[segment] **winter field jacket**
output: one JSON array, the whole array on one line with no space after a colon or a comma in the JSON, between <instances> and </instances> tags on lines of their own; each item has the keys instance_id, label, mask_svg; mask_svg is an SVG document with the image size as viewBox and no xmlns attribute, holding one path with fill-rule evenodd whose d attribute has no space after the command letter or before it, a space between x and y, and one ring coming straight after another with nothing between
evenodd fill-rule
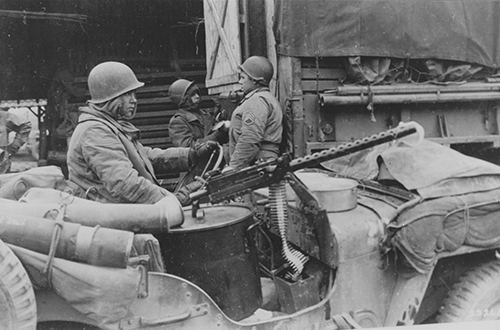
<instances>
[{"instance_id":1,"label":"winter field jacket","mask_svg":"<svg viewBox=\"0 0 500 330\"><path fill-rule=\"evenodd\" d=\"M67 157L69 180L75 183L86 192L89 199L97 200L102 202L125 203L155 203L169 193L168 191L160 187L155 176L155 170L172 171L180 171L187 170L189 166L188 161L189 148L174 148L162 149L146 147L134 138L121 129L111 121L83 112L80 116L78 124L70 140Z\"/></svg>"},{"instance_id":2,"label":"winter field jacket","mask_svg":"<svg viewBox=\"0 0 500 330\"><path fill-rule=\"evenodd\" d=\"M263 87L252 91L245 96L234 111L231 117L229 136L229 142L230 166L234 168L241 168L253 164L256 160L272 158L279 156L279 147L282 137L282 119L283 115L279 102L270 92L268 88Z\"/></svg>"}]
</instances>

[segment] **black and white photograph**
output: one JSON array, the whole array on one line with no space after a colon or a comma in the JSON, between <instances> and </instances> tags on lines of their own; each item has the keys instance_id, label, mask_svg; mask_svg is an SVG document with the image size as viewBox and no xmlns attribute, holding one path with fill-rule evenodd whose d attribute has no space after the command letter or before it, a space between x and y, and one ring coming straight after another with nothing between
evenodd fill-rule
<instances>
[{"instance_id":1,"label":"black and white photograph","mask_svg":"<svg viewBox=\"0 0 500 330\"><path fill-rule=\"evenodd\" d=\"M500 0L0 0L0 330L335 330L364 329L425 330L500 330Z\"/></svg>"}]
</instances>

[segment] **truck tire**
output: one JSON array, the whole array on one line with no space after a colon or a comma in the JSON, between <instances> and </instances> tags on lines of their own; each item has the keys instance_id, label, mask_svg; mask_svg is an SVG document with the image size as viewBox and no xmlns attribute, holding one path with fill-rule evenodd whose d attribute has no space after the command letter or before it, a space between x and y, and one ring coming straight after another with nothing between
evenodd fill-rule
<instances>
[{"instance_id":1,"label":"truck tire","mask_svg":"<svg viewBox=\"0 0 500 330\"><path fill-rule=\"evenodd\" d=\"M500 319L500 261L496 260L483 264L468 272L453 286L443 304L436 318L437 322L441 323L448 322L474 321L483 320L491 320Z\"/></svg>"},{"instance_id":2,"label":"truck tire","mask_svg":"<svg viewBox=\"0 0 500 330\"><path fill-rule=\"evenodd\" d=\"M19 330L17 329L27 330L36 329L37 316L36 315L36 304L34 292L31 282L24 268L19 260L7 245L6 246L0 239L0 330Z\"/></svg>"}]
</instances>

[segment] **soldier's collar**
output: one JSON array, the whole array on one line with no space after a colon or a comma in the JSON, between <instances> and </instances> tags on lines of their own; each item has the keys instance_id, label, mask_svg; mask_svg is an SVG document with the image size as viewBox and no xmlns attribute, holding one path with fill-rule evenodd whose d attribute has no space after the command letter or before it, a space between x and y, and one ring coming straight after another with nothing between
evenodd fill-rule
<instances>
[{"instance_id":1,"label":"soldier's collar","mask_svg":"<svg viewBox=\"0 0 500 330\"><path fill-rule=\"evenodd\" d=\"M240 103L241 103L249 98L258 92L263 91L269 91L269 88L266 86L261 86L263 87L259 87L251 91L247 94L245 96L241 101Z\"/></svg>"},{"instance_id":2,"label":"soldier's collar","mask_svg":"<svg viewBox=\"0 0 500 330\"><path fill-rule=\"evenodd\" d=\"M186 109L181 108L180 110L179 108L179 113L183 115L186 119L188 121L199 121L200 119L196 114ZM201 116L201 111L200 114Z\"/></svg>"}]
</instances>

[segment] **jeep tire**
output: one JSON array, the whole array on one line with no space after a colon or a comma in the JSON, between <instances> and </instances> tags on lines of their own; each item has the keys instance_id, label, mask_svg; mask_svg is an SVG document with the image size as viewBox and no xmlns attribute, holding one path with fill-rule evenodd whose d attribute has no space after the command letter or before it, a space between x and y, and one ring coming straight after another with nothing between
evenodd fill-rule
<instances>
[{"instance_id":1,"label":"jeep tire","mask_svg":"<svg viewBox=\"0 0 500 330\"><path fill-rule=\"evenodd\" d=\"M36 304L34 292L29 278L21 263L9 247L0 240L0 330L29 330L36 329L36 323L37 319L36 312Z\"/></svg>"},{"instance_id":2,"label":"jeep tire","mask_svg":"<svg viewBox=\"0 0 500 330\"><path fill-rule=\"evenodd\" d=\"M454 285L450 291L441 308L436 319L439 323L448 322L474 321L500 319L500 260L495 260L479 266L469 271L460 278L459 282Z\"/></svg>"}]
</instances>

